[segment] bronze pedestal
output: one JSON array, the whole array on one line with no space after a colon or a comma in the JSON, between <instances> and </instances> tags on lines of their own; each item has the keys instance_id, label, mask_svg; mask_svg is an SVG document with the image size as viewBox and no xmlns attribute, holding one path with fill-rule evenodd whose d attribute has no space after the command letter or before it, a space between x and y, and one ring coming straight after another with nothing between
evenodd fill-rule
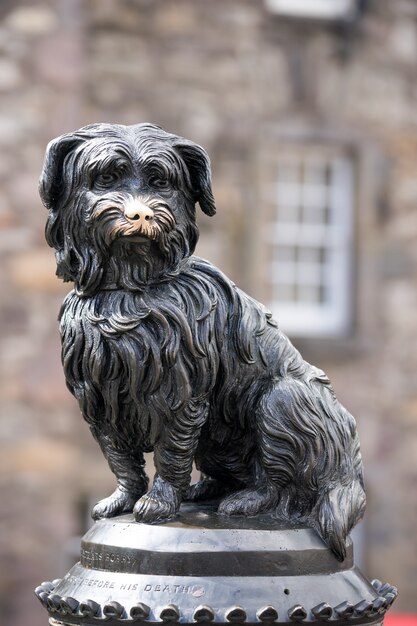
<instances>
[{"instance_id":1,"label":"bronze pedestal","mask_svg":"<svg viewBox=\"0 0 417 626\"><path fill-rule=\"evenodd\" d=\"M256 624L262 623L277 624L328 622L340 626L344 624L381 624L385 612L396 596L396 589L377 581L369 582L353 564L353 545L348 543L346 560L339 562L313 529L298 524L283 524L267 514L253 518L229 518L217 515L212 505L184 504L177 519L160 525L147 525L134 522L132 514L96 522L83 538L81 546L81 559L62 580L43 584L35 592L48 611L51 624L82 624L93 626L104 621L108 624L152 624L164 622L190 624L202 622Z\"/></svg>"}]
</instances>

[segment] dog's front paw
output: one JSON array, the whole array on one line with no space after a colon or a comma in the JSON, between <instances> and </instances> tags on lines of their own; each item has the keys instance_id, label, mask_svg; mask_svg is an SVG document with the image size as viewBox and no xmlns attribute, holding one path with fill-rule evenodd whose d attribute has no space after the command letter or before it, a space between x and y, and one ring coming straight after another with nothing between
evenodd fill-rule
<instances>
[{"instance_id":1,"label":"dog's front paw","mask_svg":"<svg viewBox=\"0 0 417 626\"><path fill-rule=\"evenodd\" d=\"M181 500L179 492L176 488L166 481L159 477L157 477L152 488L143 496L137 501L134 507L134 514L136 521L149 523L153 523L166 520L173 517L178 511L180 506Z\"/></svg>"},{"instance_id":2,"label":"dog's front paw","mask_svg":"<svg viewBox=\"0 0 417 626\"><path fill-rule=\"evenodd\" d=\"M133 508L136 501L136 497L130 494L126 491L118 487L110 496L99 501L93 508L91 515L94 520L113 517L120 514L132 511Z\"/></svg>"}]
</instances>

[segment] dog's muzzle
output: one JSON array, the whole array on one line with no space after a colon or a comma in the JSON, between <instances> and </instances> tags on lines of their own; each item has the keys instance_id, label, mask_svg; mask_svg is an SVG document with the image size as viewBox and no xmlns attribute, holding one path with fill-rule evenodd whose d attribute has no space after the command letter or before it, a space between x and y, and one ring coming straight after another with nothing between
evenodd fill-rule
<instances>
[{"instance_id":1,"label":"dog's muzzle","mask_svg":"<svg viewBox=\"0 0 417 626\"><path fill-rule=\"evenodd\" d=\"M138 197L116 193L100 199L96 204L91 214L90 221L98 220L104 228L104 237L110 243L116 239L123 238L140 243L147 241L161 241L175 228L176 222L168 204L161 198Z\"/></svg>"}]
</instances>

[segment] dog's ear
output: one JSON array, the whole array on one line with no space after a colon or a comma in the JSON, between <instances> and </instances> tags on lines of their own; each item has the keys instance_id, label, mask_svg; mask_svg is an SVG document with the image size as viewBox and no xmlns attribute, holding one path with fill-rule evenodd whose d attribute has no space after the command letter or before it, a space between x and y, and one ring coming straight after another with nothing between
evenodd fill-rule
<instances>
[{"instance_id":1,"label":"dog's ear","mask_svg":"<svg viewBox=\"0 0 417 626\"><path fill-rule=\"evenodd\" d=\"M181 138L179 142L175 144L175 148L178 150L188 169L192 187L195 194L196 202L198 202L203 212L212 217L216 212L215 203L211 185L211 172L209 156L203 148L192 142Z\"/></svg>"},{"instance_id":2,"label":"dog's ear","mask_svg":"<svg viewBox=\"0 0 417 626\"><path fill-rule=\"evenodd\" d=\"M66 168L66 159L72 155L74 150L86 139L82 135L75 133L69 133L61 136L51 141L47 146L43 170L39 182L39 191L42 202L49 211L45 232L47 242L55 251L57 266L57 275L65 281L76 281L80 273L82 254L77 248L77 242L65 237L64 232L69 230L69 222L72 218L65 209L65 205L72 190L75 180L74 168Z\"/></svg>"},{"instance_id":3,"label":"dog's ear","mask_svg":"<svg viewBox=\"0 0 417 626\"><path fill-rule=\"evenodd\" d=\"M63 164L66 157L83 139L74 133L69 133L61 136L49 142L46 151L43 168L39 182L39 191L41 199L45 207L50 210L57 210L57 204L64 191Z\"/></svg>"}]
</instances>

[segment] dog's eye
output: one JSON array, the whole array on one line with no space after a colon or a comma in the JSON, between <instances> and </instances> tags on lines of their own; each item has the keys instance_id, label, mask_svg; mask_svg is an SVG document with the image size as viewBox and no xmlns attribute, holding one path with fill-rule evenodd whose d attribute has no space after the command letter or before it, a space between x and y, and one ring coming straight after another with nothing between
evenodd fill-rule
<instances>
[{"instance_id":1,"label":"dog's eye","mask_svg":"<svg viewBox=\"0 0 417 626\"><path fill-rule=\"evenodd\" d=\"M170 182L168 179L162 178L158 176L152 176L149 180L149 184L153 187L157 189L168 189L170 186Z\"/></svg>"},{"instance_id":2,"label":"dog's eye","mask_svg":"<svg viewBox=\"0 0 417 626\"><path fill-rule=\"evenodd\" d=\"M94 185L96 186L103 187L107 187L112 185L118 181L119 177L118 173L114 172L110 172L106 173L99 174L95 177L94 181Z\"/></svg>"}]
</instances>

